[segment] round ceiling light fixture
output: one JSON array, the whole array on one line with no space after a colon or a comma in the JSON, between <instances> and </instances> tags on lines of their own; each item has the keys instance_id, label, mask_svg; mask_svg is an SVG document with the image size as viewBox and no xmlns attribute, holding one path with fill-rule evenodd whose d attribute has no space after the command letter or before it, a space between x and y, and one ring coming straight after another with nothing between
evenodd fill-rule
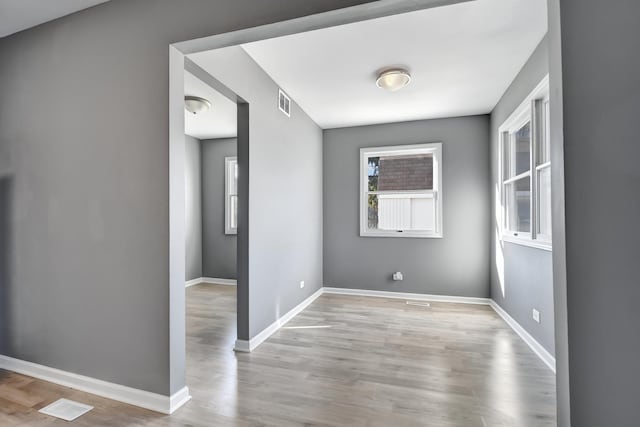
<instances>
[{"instance_id":1,"label":"round ceiling light fixture","mask_svg":"<svg viewBox=\"0 0 640 427\"><path fill-rule=\"evenodd\" d=\"M200 97L194 96L185 96L185 109L189 112L195 115L206 111L211 108L211 102L206 99Z\"/></svg>"},{"instance_id":2,"label":"round ceiling light fixture","mask_svg":"<svg viewBox=\"0 0 640 427\"><path fill-rule=\"evenodd\" d=\"M388 69L379 73L376 81L376 85L381 88L391 91L396 91L408 85L411 80L411 76L406 69L398 68Z\"/></svg>"}]
</instances>

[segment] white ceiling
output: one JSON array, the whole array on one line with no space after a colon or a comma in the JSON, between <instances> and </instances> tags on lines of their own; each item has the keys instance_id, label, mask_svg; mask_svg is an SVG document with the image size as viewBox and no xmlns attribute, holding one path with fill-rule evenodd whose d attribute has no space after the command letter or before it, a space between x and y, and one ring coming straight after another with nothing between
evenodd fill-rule
<instances>
[{"instance_id":1,"label":"white ceiling","mask_svg":"<svg viewBox=\"0 0 640 427\"><path fill-rule=\"evenodd\" d=\"M93 6L109 0L0 0L0 38L23 30Z\"/></svg>"},{"instance_id":2,"label":"white ceiling","mask_svg":"<svg viewBox=\"0 0 640 427\"><path fill-rule=\"evenodd\" d=\"M468 2L278 38L242 45L248 53L311 117L322 129L380 123L490 113L547 31L546 0L477 0ZM413 78L411 84L398 92L387 92L375 86L376 70L392 65L408 66Z\"/></svg>"},{"instance_id":3,"label":"white ceiling","mask_svg":"<svg viewBox=\"0 0 640 427\"><path fill-rule=\"evenodd\" d=\"M231 101L191 74L185 71L185 95L197 96L209 100L213 106L208 111L194 115L185 110L185 133L200 140L207 139L224 138L235 137L237 130L237 108L235 103Z\"/></svg>"}]
</instances>

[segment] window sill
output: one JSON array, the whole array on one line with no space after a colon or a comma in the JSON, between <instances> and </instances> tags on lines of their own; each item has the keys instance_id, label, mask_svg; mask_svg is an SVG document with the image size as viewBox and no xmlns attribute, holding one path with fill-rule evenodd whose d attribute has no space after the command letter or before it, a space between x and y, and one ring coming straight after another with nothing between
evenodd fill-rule
<instances>
[{"instance_id":1,"label":"window sill","mask_svg":"<svg viewBox=\"0 0 640 427\"><path fill-rule=\"evenodd\" d=\"M429 234L412 232L407 231L401 232L370 232L372 231L362 232L361 230L360 237L376 237L399 238L420 238L435 239L439 239L443 238L442 234L433 233Z\"/></svg>"},{"instance_id":2,"label":"window sill","mask_svg":"<svg viewBox=\"0 0 640 427\"><path fill-rule=\"evenodd\" d=\"M538 241L533 241L535 240L521 238L505 235L503 235L501 239L504 242L530 247L547 251L552 251L552 245L549 243Z\"/></svg>"}]
</instances>

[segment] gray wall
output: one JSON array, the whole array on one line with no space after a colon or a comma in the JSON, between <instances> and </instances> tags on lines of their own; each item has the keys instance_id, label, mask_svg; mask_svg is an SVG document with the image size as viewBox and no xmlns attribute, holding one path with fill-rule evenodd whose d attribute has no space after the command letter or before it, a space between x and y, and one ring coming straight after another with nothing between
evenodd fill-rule
<instances>
[{"instance_id":1,"label":"gray wall","mask_svg":"<svg viewBox=\"0 0 640 427\"><path fill-rule=\"evenodd\" d=\"M0 174L12 182L10 222L11 238L2 257L10 260L9 277L2 284L11 312L9 337L3 352L9 356L165 395L184 385L184 378L169 371L180 355L170 357L169 220L169 93L169 43L316 13L361 2L346 0L318 0L294 3L281 0L218 2L199 0L113 0L96 7L0 40ZM254 267L267 282L283 279L261 255L269 252L270 233L279 236L292 229L278 220L271 231L259 230L253 243L255 258L268 264L265 268ZM270 315L255 316L258 323L272 317L279 290L267 287ZM296 299L285 298L280 307L290 308ZM312 274L302 267L299 276ZM270 190L258 184L256 190ZM320 212L319 203L310 206ZM308 221L320 220L311 214ZM295 255L287 261L295 265ZM294 149L292 156L303 154Z\"/></svg>"},{"instance_id":2,"label":"gray wall","mask_svg":"<svg viewBox=\"0 0 640 427\"><path fill-rule=\"evenodd\" d=\"M489 122L488 115L420 121L325 130L323 150L324 175L324 286L476 297L489 297L489 234L487 226L489 222ZM359 149L365 147L432 142L443 142L443 239L359 237ZM405 281L393 282L390 276L395 271L403 271Z\"/></svg>"},{"instance_id":3,"label":"gray wall","mask_svg":"<svg viewBox=\"0 0 640 427\"><path fill-rule=\"evenodd\" d=\"M202 216L203 222L202 237L203 241L202 252L202 276L212 278L236 279L237 235L225 235L225 157L235 157L237 150L237 142L236 138L224 139L202 140Z\"/></svg>"},{"instance_id":4,"label":"gray wall","mask_svg":"<svg viewBox=\"0 0 640 427\"><path fill-rule=\"evenodd\" d=\"M492 208L491 225L492 229L491 256L491 297L537 340L551 354L555 353L552 252L529 247L501 241L497 237L499 233L499 214L500 198L497 192L499 185L499 136L498 129L511 114L548 73L548 44L545 36L491 113L491 150ZM535 322L532 318L532 308L540 311L540 323Z\"/></svg>"},{"instance_id":5,"label":"gray wall","mask_svg":"<svg viewBox=\"0 0 640 427\"><path fill-rule=\"evenodd\" d=\"M11 283L11 249L12 244L11 240L11 223L13 182L10 177L0 176L0 354L6 354L10 346L12 309L11 297L9 284Z\"/></svg>"},{"instance_id":6,"label":"gray wall","mask_svg":"<svg viewBox=\"0 0 640 427\"><path fill-rule=\"evenodd\" d=\"M201 145L199 140L185 134L185 206L186 228L186 281L202 277L203 273L203 221L202 214L203 210L202 201L201 168Z\"/></svg>"},{"instance_id":7,"label":"gray wall","mask_svg":"<svg viewBox=\"0 0 640 427\"><path fill-rule=\"evenodd\" d=\"M253 337L322 286L322 131L293 100L290 119L277 109L278 86L239 46L219 50L207 57L205 69L216 70L212 75L248 102L250 111L249 136L249 161L251 166L249 180L249 202L251 207L249 218L249 274L251 278L249 285L249 336ZM203 59L197 55L192 58L197 64ZM306 281L304 290L299 287L299 281Z\"/></svg>"},{"instance_id":8,"label":"gray wall","mask_svg":"<svg viewBox=\"0 0 640 427\"><path fill-rule=\"evenodd\" d=\"M640 147L638 135L640 111L640 2L633 0L606 2L594 0L561 0L562 68L562 86L564 105L564 145L567 301L571 416L572 425L581 427L610 426L637 426L640 418L640 407L638 398L640 339L638 328L640 324L640 259L638 247L640 228L636 226L640 213Z\"/></svg>"}]
</instances>

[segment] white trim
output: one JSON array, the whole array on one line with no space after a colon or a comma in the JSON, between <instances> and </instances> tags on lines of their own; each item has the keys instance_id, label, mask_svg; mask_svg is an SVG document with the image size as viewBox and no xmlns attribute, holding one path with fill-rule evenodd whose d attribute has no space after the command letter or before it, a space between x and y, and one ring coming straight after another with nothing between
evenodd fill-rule
<instances>
[{"instance_id":1,"label":"white trim","mask_svg":"<svg viewBox=\"0 0 640 427\"><path fill-rule=\"evenodd\" d=\"M528 171L521 173L521 174L505 180L503 181L503 185L509 184L517 181L531 176L531 173L528 169Z\"/></svg>"},{"instance_id":2,"label":"white trim","mask_svg":"<svg viewBox=\"0 0 640 427\"><path fill-rule=\"evenodd\" d=\"M500 210L498 214L500 240L516 244L552 251L552 245L550 236L539 234L538 229L539 204L538 195L538 174L540 170L550 166L551 162L549 161L541 165L537 165L538 146L540 142L540 113L536 107L536 101L541 99L547 103L549 99L549 75L547 74L542 80L510 115L498 129L499 141L498 148L499 182L497 196L500 203ZM513 183L524 178L529 178L530 197L530 232L520 232L516 230L509 230L506 225L507 213L507 195L504 189L506 185ZM504 161L505 144L511 144L511 134L528 122L531 122L530 156L529 170L518 175L505 178ZM515 162L513 158L509 163L510 173L515 173ZM548 139L548 123L543 121L546 128L544 137Z\"/></svg>"},{"instance_id":3,"label":"white trim","mask_svg":"<svg viewBox=\"0 0 640 427\"><path fill-rule=\"evenodd\" d=\"M501 307L493 300L491 299L489 304L498 315L510 326L531 349L555 374L556 371L556 364L555 357L553 356L515 320Z\"/></svg>"},{"instance_id":4,"label":"white trim","mask_svg":"<svg viewBox=\"0 0 640 427\"><path fill-rule=\"evenodd\" d=\"M443 238L443 232L442 167L442 142L432 142L430 143L361 148L359 173L360 187L359 209L360 215L360 237L390 237L413 238ZM401 155L422 154L429 153L433 155L433 165L434 173L432 190L426 191L434 195L434 212L435 230L369 230L368 225L368 206L366 201L370 193L378 193L368 191L368 157L380 155ZM398 191L392 193L416 193L415 191L409 192Z\"/></svg>"},{"instance_id":5,"label":"white trim","mask_svg":"<svg viewBox=\"0 0 640 427\"><path fill-rule=\"evenodd\" d=\"M201 276L200 278L196 278L185 282L185 287L187 287L187 288L198 284L202 282L203 278Z\"/></svg>"},{"instance_id":6,"label":"white trim","mask_svg":"<svg viewBox=\"0 0 640 427\"><path fill-rule=\"evenodd\" d=\"M229 285L233 286L237 285L237 279L233 279L215 278L204 277L200 279L202 279L202 283L209 284Z\"/></svg>"},{"instance_id":7,"label":"white trim","mask_svg":"<svg viewBox=\"0 0 640 427\"><path fill-rule=\"evenodd\" d=\"M548 168L551 166L551 162L549 161L544 163L543 163L536 166L536 170L538 170L538 171L543 169Z\"/></svg>"},{"instance_id":8,"label":"white trim","mask_svg":"<svg viewBox=\"0 0 640 427\"><path fill-rule=\"evenodd\" d=\"M500 134L507 131L522 121L522 117L531 107L531 103L536 99L543 97L548 97L549 89L549 75L548 73L520 104L514 111L503 123L499 128L498 133Z\"/></svg>"},{"instance_id":9,"label":"white trim","mask_svg":"<svg viewBox=\"0 0 640 427\"><path fill-rule=\"evenodd\" d=\"M252 349L250 344L250 340L244 340L236 339L234 347L234 351L239 352L244 352L248 353L250 352L258 346L256 344Z\"/></svg>"},{"instance_id":10,"label":"white trim","mask_svg":"<svg viewBox=\"0 0 640 427\"><path fill-rule=\"evenodd\" d=\"M345 288L324 287L323 292L328 294L351 295L374 297L390 298L410 300L427 301L453 303L489 305L489 298L469 297L453 296L425 294L370 290Z\"/></svg>"},{"instance_id":11,"label":"white trim","mask_svg":"<svg viewBox=\"0 0 640 427\"><path fill-rule=\"evenodd\" d=\"M212 284L225 285L236 286L238 280L234 279L214 278L204 277L194 279L190 280L185 283L186 287L193 286L199 284Z\"/></svg>"},{"instance_id":12,"label":"white trim","mask_svg":"<svg viewBox=\"0 0 640 427\"><path fill-rule=\"evenodd\" d=\"M165 414L172 413L191 399L188 388L184 387L172 396L166 396L81 375L10 357L0 354L0 368L82 391L109 399L129 404Z\"/></svg>"},{"instance_id":13,"label":"white trim","mask_svg":"<svg viewBox=\"0 0 640 427\"><path fill-rule=\"evenodd\" d=\"M187 385L171 396L170 397L169 406L169 410L168 415L172 414L178 409L188 402L192 398L190 394Z\"/></svg>"},{"instance_id":14,"label":"white trim","mask_svg":"<svg viewBox=\"0 0 640 427\"><path fill-rule=\"evenodd\" d=\"M229 157L225 157L225 235L237 235L237 228L233 228L231 225L231 205L230 200L232 196L238 197L237 189L237 178L234 176L233 178L230 176L233 170L232 167L238 163L236 155ZM230 188L231 184L232 180L236 180L236 193L231 195Z\"/></svg>"},{"instance_id":15,"label":"white trim","mask_svg":"<svg viewBox=\"0 0 640 427\"><path fill-rule=\"evenodd\" d=\"M512 236L506 234L501 237L501 241L513 244L530 247L547 251L552 252L552 247L551 243L546 240L539 239L533 240L529 238Z\"/></svg>"},{"instance_id":16,"label":"white trim","mask_svg":"<svg viewBox=\"0 0 640 427\"><path fill-rule=\"evenodd\" d=\"M440 234L437 234L433 232L426 231L413 231L407 230L403 231L383 230L370 230L365 232L361 232L360 237L376 237L395 238L399 237L404 238L417 238L440 239L444 237Z\"/></svg>"},{"instance_id":17,"label":"white trim","mask_svg":"<svg viewBox=\"0 0 640 427\"><path fill-rule=\"evenodd\" d=\"M234 350L240 352L251 352L294 317L301 312L323 294L325 288L320 288L310 296L288 312L286 313L262 331L248 341L246 340L236 340Z\"/></svg>"}]
</instances>

